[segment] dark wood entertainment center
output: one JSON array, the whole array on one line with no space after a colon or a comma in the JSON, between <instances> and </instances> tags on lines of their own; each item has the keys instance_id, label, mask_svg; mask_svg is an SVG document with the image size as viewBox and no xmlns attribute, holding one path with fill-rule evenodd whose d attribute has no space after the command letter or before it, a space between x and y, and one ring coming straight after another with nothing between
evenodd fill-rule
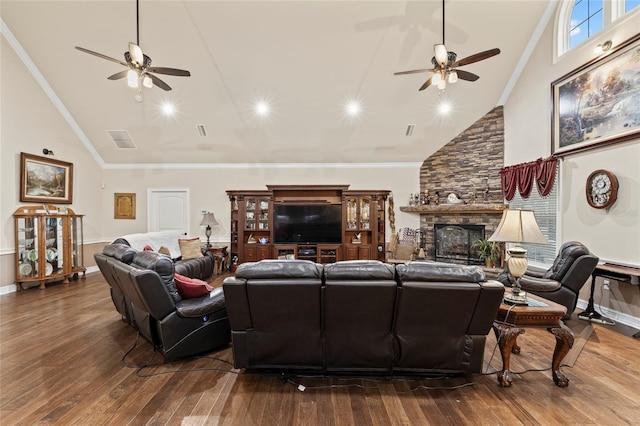
<instances>
[{"instance_id":1,"label":"dark wood entertainment center","mask_svg":"<svg viewBox=\"0 0 640 426\"><path fill-rule=\"evenodd\" d=\"M371 259L385 261L385 233L386 201L391 191L385 190L349 190L349 185L267 185L267 190L227 190L231 206L231 245L230 256L231 260L237 259L236 264L265 259L290 258L311 260L320 263L330 263L343 260ZM322 237L333 241L290 241L276 233L277 223L274 216L275 206L340 206L341 227L339 235ZM278 241L283 238L287 241Z\"/></svg>"}]
</instances>

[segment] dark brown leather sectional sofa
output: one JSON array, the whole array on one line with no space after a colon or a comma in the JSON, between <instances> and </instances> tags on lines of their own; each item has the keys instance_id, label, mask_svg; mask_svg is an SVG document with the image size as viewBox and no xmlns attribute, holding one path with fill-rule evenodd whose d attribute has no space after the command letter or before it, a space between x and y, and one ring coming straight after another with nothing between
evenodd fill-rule
<instances>
[{"instance_id":1,"label":"dark brown leather sectional sofa","mask_svg":"<svg viewBox=\"0 0 640 426\"><path fill-rule=\"evenodd\" d=\"M277 370L392 374L397 373L481 373L486 335L490 330L503 296L505 286L495 281L486 281L482 268L439 263L416 262L395 266L375 261L345 261L323 266L309 261L297 260L266 260L239 265L235 277L225 278L223 285L231 329L235 367L251 370Z\"/></svg>"},{"instance_id":2,"label":"dark brown leather sectional sofa","mask_svg":"<svg viewBox=\"0 0 640 426\"><path fill-rule=\"evenodd\" d=\"M199 354L227 345L230 340L230 330L223 292L220 288L215 289L205 296L187 299L181 298L174 281L174 275L177 267L169 257L153 252L136 250L125 244L114 243L105 246L102 253L95 253L94 257L98 266L109 286L114 305L124 320L151 342L158 351L168 360Z\"/></svg>"}]
</instances>

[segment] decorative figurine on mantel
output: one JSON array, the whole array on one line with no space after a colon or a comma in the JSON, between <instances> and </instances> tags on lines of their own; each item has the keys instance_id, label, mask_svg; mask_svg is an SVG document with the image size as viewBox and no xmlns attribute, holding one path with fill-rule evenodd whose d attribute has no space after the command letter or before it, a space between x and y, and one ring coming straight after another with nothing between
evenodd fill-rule
<instances>
[{"instance_id":1,"label":"decorative figurine on mantel","mask_svg":"<svg viewBox=\"0 0 640 426\"><path fill-rule=\"evenodd\" d=\"M488 179L484 179L484 181L485 187L483 196L484 200L484 203L489 203L491 197L490 192L490 187L488 181Z\"/></svg>"}]
</instances>

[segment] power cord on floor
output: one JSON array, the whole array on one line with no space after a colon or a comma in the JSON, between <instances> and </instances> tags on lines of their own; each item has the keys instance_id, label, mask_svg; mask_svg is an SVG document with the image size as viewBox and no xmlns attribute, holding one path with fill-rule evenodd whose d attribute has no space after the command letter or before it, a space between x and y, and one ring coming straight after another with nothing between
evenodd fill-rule
<instances>
[{"instance_id":1,"label":"power cord on floor","mask_svg":"<svg viewBox=\"0 0 640 426\"><path fill-rule=\"evenodd\" d=\"M332 376L304 376L292 374L283 374L278 378L284 383L288 383L294 385L299 391L326 389L348 388L371 389L382 389L378 386L368 386L361 383L334 384L310 386L301 384L300 379L309 378L319 378L335 380L339 381L356 380L363 382L381 383L400 382L409 384L421 380L447 380L452 377L444 375L436 377L424 377L420 379L412 379L397 377L383 378L377 379L361 377L354 377L344 378ZM428 386L421 384L410 387L410 391L402 391L394 389L395 394L410 394L420 390L453 390L475 385L475 382L466 382L458 385L444 386Z\"/></svg>"},{"instance_id":2,"label":"power cord on floor","mask_svg":"<svg viewBox=\"0 0 640 426\"><path fill-rule=\"evenodd\" d=\"M169 370L146 374L141 373L144 369L162 366L169 364L165 362L150 364L157 352L156 348L154 347L150 357L141 365L136 365L128 364L126 360L127 356L136 348L141 333L138 331L132 347L124 353L121 359L121 363L127 368L136 369L136 376L143 378L152 377L167 374L192 372L207 371L217 371L235 374L239 374L239 371L228 369L212 367L203 367L195 368L177 369ZM197 356L182 358L181 357L180 362L191 360L204 359L210 359L224 363L232 366L232 363L223 359L206 355Z\"/></svg>"}]
</instances>

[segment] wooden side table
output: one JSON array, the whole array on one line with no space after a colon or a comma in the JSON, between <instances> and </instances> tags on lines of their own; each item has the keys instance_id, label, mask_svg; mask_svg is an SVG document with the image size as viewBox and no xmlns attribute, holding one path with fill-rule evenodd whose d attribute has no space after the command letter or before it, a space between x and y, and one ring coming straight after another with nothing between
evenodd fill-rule
<instances>
[{"instance_id":1,"label":"wooden side table","mask_svg":"<svg viewBox=\"0 0 640 426\"><path fill-rule=\"evenodd\" d=\"M215 262L214 263L214 274L219 274L227 270L226 264L228 257L227 246L221 246L217 246L205 247L207 251L213 254Z\"/></svg>"},{"instance_id":2,"label":"wooden side table","mask_svg":"<svg viewBox=\"0 0 640 426\"><path fill-rule=\"evenodd\" d=\"M510 357L511 353L519 354L521 349L517 344L517 336L525 332L524 327L544 327L556 337L556 344L552 359L552 373L554 383L561 388L569 385L569 379L561 372L560 367L562 361L573 345L574 341L574 334L561 320L566 312L566 307L529 293L528 298L529 306L519 306L502 303L500 307L493 327L501 354L503 363L503 368L497 375L499 386L508 387L512 385L513 379L510 370Z\"/></svg>"}]
</instances>

